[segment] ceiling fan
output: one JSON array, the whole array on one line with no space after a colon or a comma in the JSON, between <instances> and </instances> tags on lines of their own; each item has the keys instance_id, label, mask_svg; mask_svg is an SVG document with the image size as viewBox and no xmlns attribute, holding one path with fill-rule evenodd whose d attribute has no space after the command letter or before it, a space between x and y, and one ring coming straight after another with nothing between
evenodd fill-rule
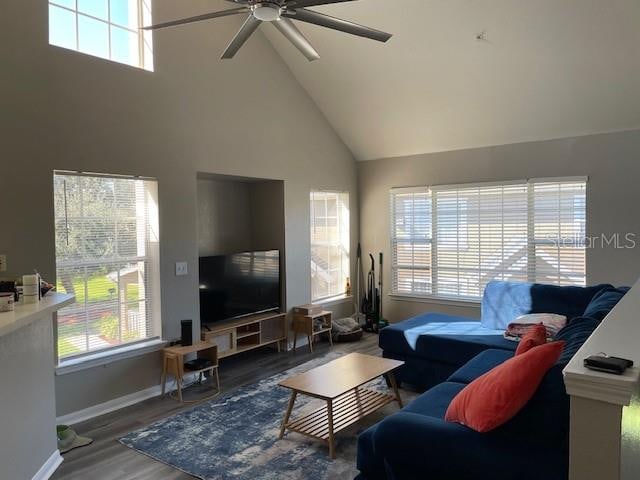
<instances>
[{"instance_id":1,"label":"ceiling fan","mask_svg":"<svg viewBox=\"0 0 640 480\"><path fill-rule=\"evenodd\" d=\"M221 59L231 59L264 21L272 24L311 61L319 59L319 54L291 20L295 20L313 24L382 42L388 41L393 35L384 32L307 9L307 7L346 2L356 0L226 0L242 6L225 10L157 24L142 28L146 30L154 30L181 25L233 15L248 14L244 24L228 46L222 55Z\"/></svg>"}]
</instances>

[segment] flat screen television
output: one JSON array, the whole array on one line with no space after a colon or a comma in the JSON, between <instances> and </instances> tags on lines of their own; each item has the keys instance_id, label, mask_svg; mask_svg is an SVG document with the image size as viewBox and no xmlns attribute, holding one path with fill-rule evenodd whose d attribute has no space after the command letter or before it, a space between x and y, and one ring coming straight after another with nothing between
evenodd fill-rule
<instances>
[{"instance_id":1,"label":"flat screen television","mask_svg":"<svg viewBox=\"0 0 640 480\"><path fill-rule=\"evenodd\" d=\"M238 318L252 314L276 310L280 309L281 284L280 275L280 256L278 250L239 253L219 256L200 257L199 264L200 314L201 324L207 324L223 320Z\"/></svg>"}]
</instances>

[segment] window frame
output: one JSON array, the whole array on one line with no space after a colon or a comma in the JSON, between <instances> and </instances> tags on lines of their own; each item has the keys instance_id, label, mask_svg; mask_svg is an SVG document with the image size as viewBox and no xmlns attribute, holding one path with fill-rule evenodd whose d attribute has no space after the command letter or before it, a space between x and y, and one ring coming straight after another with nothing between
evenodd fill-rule
<instances>
[{"instance_id":1,"label":"window frame","mask_svg":"<svg viewBox=\"0 0 640 480\"><path fill-rule=\"evenodd\" d=\"M151 334L139 339L119 343L109 347L92 349L60 357L58 347L59 338L58 331L58 318L64 310L59 311L54 323L54 348L57 374L71 372L107 363L115 358L128 358L137 354L155 350L164 344L162 337L160 274L160 243L158 197L158 179L151 177L54 170L53 179L57 176L128 180L148 182L152 184L152 188L144 184L145 194L152 194L155 206L154 218L145 217L148 223L146 227L155 229L155 241L151 243L145 236L145 241L149 243L145 255L133 255L100 259L100 261L84 258L78 261L59 260L57 250L55 255L56 271L56 283L59 268L91 267L103 265L145 262L145 275L150 275L143 285L145 289L144 296L135 300L118 300L117 304L119 312L123 304L128 304L144 302L145 308L150 310L145 319L146 328L151 329ZM89 304L85 302L82 312L87 314ZM87 282L85 281L84 298L88 298ZM118 315L120 325L124 320ZM77 307L77 304L72 304L69 308ZM54 218L54 231L57 229ZM101 303L97 302L93 307Z\"/></svg>"},{"instance_id":2,"label":"window frame","mask_svg":"<svg viewBox=\"0 0 640 480\"><path fill-rule=\"evenodd\" d=\"M341 249L340 260L341 264L339 268L342 276L339 282L346 287L346 280L351 278L351 266L350 247L351 239L350 216L350 195L348 191L321 189L312 189L309 194L310 206L310 257L314 247L313 234L313 230L316 226L314 208L313 204L314 200L314 195L319 194L328 195L332 194L337 196L336 213L336 224L339 228L338 233L338 245ZM312 303L324 303L346 295L344 288L341 293L331 293L331 286L329 286L329 294L324 296L314 297L314 290L313 267L310 267L310 297ZM340 207L341 204L346 207L346 219L342 218ZM344 233L342 227L343 222L346 228L346 243L341 240ZM322 218L330 218L328 214ZM329 242L329 238L325 241Z\"/></svg>"},{"instance_id":3,"label":"window frame","mask_svg":"<svg viewBox=\"0 0 640 480\"><path fill-rule=\"evenodd\" d=\"M49 45L55 47L62 48L83 54L117 63L152 72L154 71L153 39L153 32L141 30L145 23L144 13L145 9L149 11L149 18L147 23L151 22L152 10L152 0L136 0L137 6L137 28L132 28L129 26L113 22L111 14L111 0L106 0L107 6L107 20L95 16L78 10L77 0L73 0L75 8L71 8L56 0L47 0L48 14L50 16L51 6L74 14L75 31L75 47L71 48L51 43L51 24L48 25L49 31ZM108 56L105 57L80 50L79 19L81 17L100 22L107 26L108 38ZM138 63L136 64L121 61L113 57L112 34L112 29L117 29L124 30L130 34L135 34L137 38L138 50Z\"/></svg>"},{"instance_id":4,"label":"window frame","mask_svg":"<svg viewBox=\"0 0 640 480\"><path fill-rule=\"evenodd\" d=\"M454 191L459 189L491 187L526 186L526 221L527 229L526 246L527 266L524 272L528 282L535 282L539 272L535 269L536 249L539 245L547 245L554 240L541 240L535 237L535 215L534 194L535 186L543 184L584 184L584 201L583 210L577 210L585 216L581 235L586 238L586 220L588 180L588 176L574 176L570 177L534 178L523 180L428 186L390 188L390 231L391 271L392 279L390 296L409 300L414 299L418 301L430 301L448 304L476 304L481 302L483 287L479 296L450 295L438 293L438 237L437 233L438 223L438 215L436 203L436 192ZM431 262L430 266L431 282L431 293L422 294L415 291L410 292L400 291L398 285L397 273L399 267L396 260L396 248L398 243L395 231L396 214L394 200L396 195L422 191L427 194L431 204L430 214L431 236ZM584 269L584 283L572 283L572 285L584 285L586 281L586 252L584 238L579 239L573 238L572 246L583 246L585 258L583 263ZM561 248L567 245L565 238L558 237L562 244ZM402 269L412 269L411 265L403 265ZM558 208L558 215L562 214L563 210ZM563 285L567 283L557 283Z\"/></svg>"}]
</instances>

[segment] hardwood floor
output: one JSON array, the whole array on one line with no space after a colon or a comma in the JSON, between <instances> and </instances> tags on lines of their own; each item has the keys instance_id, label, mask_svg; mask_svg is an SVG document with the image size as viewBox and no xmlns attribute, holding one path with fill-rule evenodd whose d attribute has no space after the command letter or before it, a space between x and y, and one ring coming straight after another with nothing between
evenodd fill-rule
<instances>
[{"instance_id":1,"label":"hardwood floor","mask_svg":"<svg viewBox=\"0 0 640 480\"><path fill-rule=\"evenodd\" d=\"M64 461L52 478L56 480L192 480L194 477L174 469L121 445L117 440L128 432L193 406L180 404L176 399L156 397L124 409L92 419L74 426L77 433L93 438L94 442L89 446L77 449L64 455ZM332 347L325 341L314 344L314 352L310 354L307 346L299 347L296 351L276 353L273 349L264 348L221 360L220 376L222 392L229 392L242 385L249 384L326 354L331 350L345 352L357 352L374 355L381 355L376 334L366 334L360 342L337 344ZM204 387L194 386L186 390L185 399L197 397L199 389Z\"/></svg>"}]
</instances>

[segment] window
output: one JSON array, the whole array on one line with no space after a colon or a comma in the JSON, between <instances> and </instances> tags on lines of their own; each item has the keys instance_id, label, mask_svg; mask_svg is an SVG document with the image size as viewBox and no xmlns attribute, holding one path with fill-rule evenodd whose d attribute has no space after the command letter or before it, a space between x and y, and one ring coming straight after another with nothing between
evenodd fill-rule
<instances>
[{"instance_id":1,"label":"window","mask_svg":"<svg viewBox=\"0 0 640 480\"><path fill-rule=\"evenodd\" d=\"M57 332L57 351L60 360L154 338L160 337L159 252L157 193L157 181L149 179L55 172L54 179L56 269L57 291L75 294L76 303L58 311Z\"/></svg>"},{"instance_id":2,"label":"window","mask_svg":"<svg viewBox=\"0 0 640 480\"><path fill-rule=\"evenodd\" d=\"M420 295L427 295L432 293L432 277L431 273L432 257L432 217L431 212L432 204L429 190L425 187L412 189L394 189L391 198L391 220L392 236L391 240L392 254L392 291Z\"/></svg>"},{"instance_id":3,"label":"window","mask_svg":"<svg viewBox=\"0 0 640 480\"><path fill-rule=\"evenodd\" d=\"M487 283L492 280L528 281L564 285L584 285L586 281L585 246L586 196L586 179L564 179L536 180L505 183L391 189L392 292L399 295L473 299L480 299Z\"/></svg>"},{"instance_id":4,"label":"window","mask_svg":"<svg viewBox=\"0 0 640 480\"><path fill-rule=\"evenodd\" d=\"M139 30L141 25L151 25L151 0L49 0L49 44L58 46L152 71L153 65L152 32Z\"/></svg>"},{"instance_id":5,"label":"window","mask_svg":"<svg viewBox=\"0 0 640 480\"><path fill-rule=\"evenodd\" d=\"M350 274L349 249L350 242L349 231L349 193L318 191L313 191L310 195L311 217L311 279L312 301L317 301L344 294L347 280Z\"/></svg>"}]
</instances>

